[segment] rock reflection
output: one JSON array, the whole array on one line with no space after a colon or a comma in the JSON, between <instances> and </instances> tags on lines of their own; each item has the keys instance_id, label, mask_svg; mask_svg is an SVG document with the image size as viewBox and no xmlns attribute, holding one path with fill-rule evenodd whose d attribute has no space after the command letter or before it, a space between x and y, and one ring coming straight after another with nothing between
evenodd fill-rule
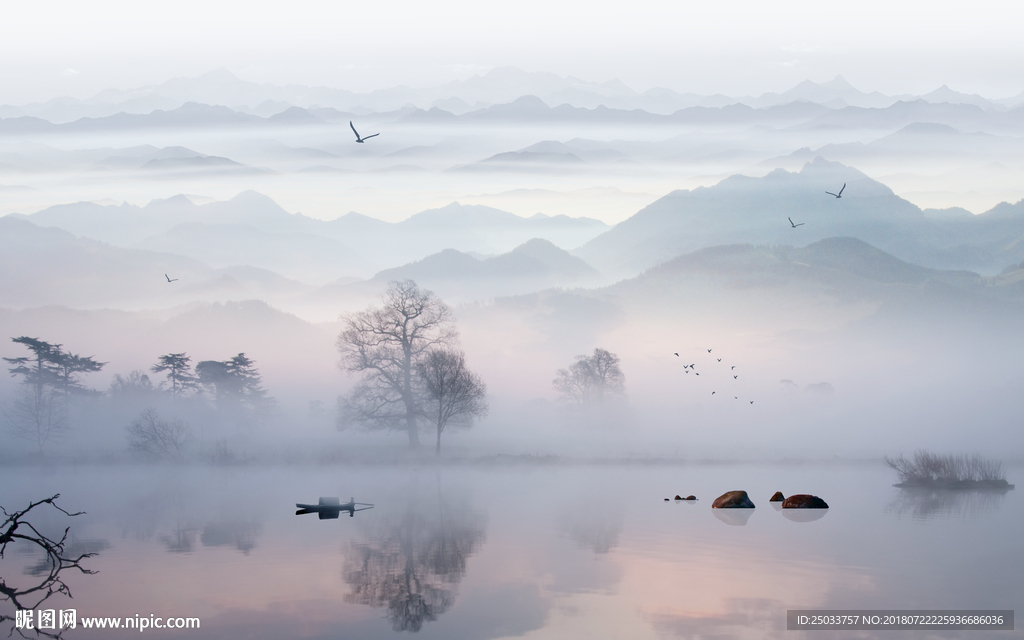
<instances>
[{"instance_id":1,"label":"rock reflection","mask_svg":"<svg viewBox=\"0 0 1024 640\"><path fill-rule=\"evenodd\" d=\"M828 513L829 509L810 509L790 508L788 509L781 509L782 515L790 521L802 523L810 522L818 520L822 518Z\"/></svg>"},{"instance_id":2,"label":"rock reflection","mask_svg":"<svg viewBox=\"0 0 1024 640\"><path fill-rule=\"evenodd\" d=\"M756 509L751 508L720 508L716 509L711 509L716 518L729 525L736 526L745 526Z\"/></svg>"},{"instance_id":3,"label":"rock reflection","mask_svg":"<svg viewBox=\"0 0 1024 640\"><path fill-rule=\"evenodd\" d=\"M958 517L962 518L979 516L999 508L1008 490L939 490L915 488L911 489L899 489L898 495L888 504L886 511L900 516L907 515L913 518L924 519L939 517Z\"/></svg>"},{"instance_id":4,"label":"rock reflection","mask_svg":"<svg viewBox=\"0 0 1024 640\"><path fill-rule=\"evenodd\" d=\"M345 598L347 602L387 609L387 617L395 631L419 631L425 622L434 621L454 604L458 585L465 574L468 559L484 540L484 517L466 506L446 503L440 496L436 500L410 501L403 510L384 513L365 528L364 540L352 544L346 551L343 578L353 589Z\"/></svg>"}]
</instances>

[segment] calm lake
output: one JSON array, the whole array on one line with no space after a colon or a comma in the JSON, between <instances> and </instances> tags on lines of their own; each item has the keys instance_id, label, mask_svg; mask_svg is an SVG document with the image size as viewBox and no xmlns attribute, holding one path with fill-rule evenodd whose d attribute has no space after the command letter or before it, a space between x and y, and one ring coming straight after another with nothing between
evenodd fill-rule
<instances>
[{"instance_id":1,"label":"calm lake","mask_svg":"<svg viewBox=\"0 0 1024 640\"><path fill-rule=\"evenodd\" d=\"M50 531L70 525L71 551L98 553L82 563L96 575L66 575L74 599L55 595L44 608L75 609L82 616L199 617L201 629L145 631L159 638L393 638L399 636L453 640L505 638L869 638L877 631L786 631L786 611L796 609L1024 609L1024 506L1019 489L1002 494L910 494L892 486L894 475L880 464L838 462L790 464L458 464L406 466L156 467L6 467L0 470L0 504L9 510L59 492L61 507L87 514L72 518L40 509L39 523ZM813 521L796 521L767 502L775 491L821 495L832 508ZM296 514L295 503L316 503L321 495L375 504L374 508L331 520ZM0 566L8 586L27 584L40 557L11 548ZM713 498L734 488L746 490L757 507L744 513L711 511ZM897 631L881 635L904 638L974 638L979 631ZM64 633L65 638L111 638L140 632L79 629ZM1019 621L1016 631L985 631L983 637L1024 637ZM677 494L698 496L696 503L663 502ZM1008 481L1020 484L1021 468L1009 467ZM0 613L14 615L7 602Z\"/></svg>"}]
</instances>

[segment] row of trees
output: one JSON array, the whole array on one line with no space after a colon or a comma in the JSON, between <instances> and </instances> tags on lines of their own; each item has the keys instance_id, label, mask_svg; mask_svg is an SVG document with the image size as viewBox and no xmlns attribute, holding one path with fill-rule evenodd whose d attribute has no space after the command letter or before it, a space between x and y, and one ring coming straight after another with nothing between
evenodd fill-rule
<instances>
[{"instance_id":1,"label":"row of trees","mask_svg":"<svg viewBox=\"0 0 1024 640\"><path fill-rule=\"evenodd\" d=\"M382 305L342 317L345 326L337 341L341 369L361 376L350 395L339 398L339 429L355 424L368 429L393 429L406 431L410 448L420 447L419 420L425 420L436 433L435 453L439 455L442 433L450 428L467 426L487 413L486 386L479 375L469 369L464 352L458 348L458 335L450 308L430 291L421 290L412 280L391 283L382 298ZM68 429L67 399L76 395L101 395L81 382L82 375L100 371L107 363L64 351L59 345L24 336L11 339L31 350L32 355L8 359L10 375L22 378L22 394L3 410L13 433L34 441L40 452L49 439ZM143 396L162 391L177 400L210 392L220 410L246 410L247 415L263 413L275 403L263 388L255 363L242 352L227 361L198 361L193 370L190 357L185 352L161 355L149 372L166 376L155 388L147 374L139 370L115 377L110 389L111 396ZM558 371L553 385L563 398L581 405L600 404L610 399L624 397L624 378L616 354L597 348L591 356L579 355L570 367ZM132 447L141 451L155 448L179 453L187 434L182 424L160 420L153 409L144 413L127 428Z\"/></svg>"},{"instance_id":2,"label":"row of trees","mask_svg":"<svg viewBox=\"0 0 1024 640\"><path fill-rule=\"evenodd\" d=\"M82 378L85 374L99 372L107 363L99 362L90 356L83 356L65 351L61 345L26 336L11 339L28 349L32 355L3 359L11 365L8 369L11 376L21 378L21 387L12 401L3 405L3 414L9 430L13 435L32 441L41 454L47 442L69 431L69 404L74 397L98 397L102 393L84 385ZM274 401L263 388L260 375L253 360L241 353L226 361L201 361L192 369L191 358L184 353L162 355L150 369L151 373L164 373L167 380L154 387L148 375L141 371L132 371L126 375L116 374L109 390L111 397L143 396L164 392L176 399L199 396L205 391L213 396L218 409L231 411L246 410L256 413L273 407ZM139 432L137 420L128 431Z\"/></svg>"}]
</instances>

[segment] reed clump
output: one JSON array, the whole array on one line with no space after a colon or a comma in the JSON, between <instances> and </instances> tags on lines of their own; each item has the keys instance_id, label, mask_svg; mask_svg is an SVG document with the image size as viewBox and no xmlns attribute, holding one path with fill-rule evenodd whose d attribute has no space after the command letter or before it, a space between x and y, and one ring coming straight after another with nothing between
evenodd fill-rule
<instances>
[{"instance_id":1,"label":"reed clump","mask_svg":"<svg viewBox=\"0 0 1024 640\"><path fill-rule=\"evenodd\" d=\"M895 471L900 481L896 486L921 486L959 488L982 487L1003 487L1010 488L1001 462L977 455L952 454L942 455L919 449L910 459L902 455L895 458L887 456L883 457L884 463Z\"/></svg>"}]
</instances>

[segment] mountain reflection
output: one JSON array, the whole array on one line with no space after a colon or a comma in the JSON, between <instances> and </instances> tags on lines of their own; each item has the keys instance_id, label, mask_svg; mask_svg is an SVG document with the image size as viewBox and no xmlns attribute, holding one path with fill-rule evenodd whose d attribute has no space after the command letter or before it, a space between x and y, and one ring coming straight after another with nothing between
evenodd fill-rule
<instances>
[{"instance_id":1,"label":"mountain reflection","mask_svg":"<svg viewBox=\"0 0 1024 640\"><path fill-rule=\"evenodd\" d=\"M886 511L900 516L908 515L914 518L926 519L937 517L974 517L999 509L1007 491L989 490L978 491L958 490L900 489L899 493L888 505Z\"/></svg>"},{"instance_id":2,"label":"mountain reflection","mask_svg":"<svg viewBox=\"0 0 1024 640\"><path fill-rule=\"evenodd\" d=\"M435 500L410 501L402 511L385 513L364 531L364 540L352 544L347 553L342 575L353 591L345 597L347 602L387 609L387 617L395 631L419 631L425 622L434 621L454 604L458 585L465 574L468 558L478 549L484 538L484 517L464 505L449 504L439 497Z\"/></svg>"},{"instance_id":3,"label":"mountain reflection","mask_svg":"<svg viewBox=\"0 0 1024 640\"><path fill-rule=\"evenodd\" d=\"M561 509L560 527L574 543L583 549L588 549L597 554L606 554L618 545L623 523L622 511L608 509L606 505L593 501L579 500L566 505Z\"/></svg>"}]
</instances>

